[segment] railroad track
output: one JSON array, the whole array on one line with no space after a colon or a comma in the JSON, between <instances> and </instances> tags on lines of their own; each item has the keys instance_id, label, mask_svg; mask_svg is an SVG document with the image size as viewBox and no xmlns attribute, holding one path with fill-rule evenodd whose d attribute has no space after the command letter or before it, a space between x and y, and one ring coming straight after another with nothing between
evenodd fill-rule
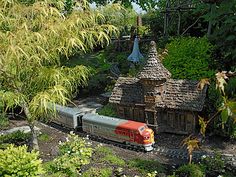
<instances>
[{"instance_id":1,"label":"railroad track","mask_svg":"<svg viewBox=\"0 0 236 177\"><path fill-rule=\"evenodd\" d=\"M125 144L106 139L91 135L85 132L81 131L76 131L76 132L72 129L66 128L54 123L50 123L49 125L66 133L68 133L72 131L76 134L89 140L90 140L106 144L110 144L124 149L127 149L143 153L152 153L157 155L161 155L165 156L169 158L183 160L181 161L186 162L188 160L189 156L187 150L178 148L174 149L169 148L161 147L157 145L154 145L154 150L150 152L145 152L145 150L139 147L128 144ZM228 168L233 169L236 174L236 154L220 154L222 159L223 160L224 160ZM193 154L192 160L193 162L197 162L201 161L204 156L212 158L216 157L216 153L203 151L194 151Z\"/></svg>"}]
</instances>

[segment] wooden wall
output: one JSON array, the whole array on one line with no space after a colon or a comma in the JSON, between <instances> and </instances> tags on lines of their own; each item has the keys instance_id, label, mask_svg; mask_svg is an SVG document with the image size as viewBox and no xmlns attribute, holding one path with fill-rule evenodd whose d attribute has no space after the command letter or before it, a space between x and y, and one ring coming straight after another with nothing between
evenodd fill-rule
<instances>
[{"instance_id":1,"label":"wooden wall","mask_svg":"<svg viewBox=\"0 0 236 177\"><path fill-rule=\"evenodd\" d=\"M137 121L141 122L145 122L144 108L140 106L131 107L119 105L117 107L117 112L118 116L125 119Z\"/></svg>"},{"instance_id":2,"label":"wooden wall","mask_svg":"<svg viewBox=\"0 0 236 177\"><path fill-rule=\"evenodd\" d=\"M157 109L156 112L157 113L149 114L150 112L151 111L145 112L144 107L140 106L132 107L117 105L117 112L119 117L122 118L146 123L146 120L148 120L148 124L152 124L155 126L149 126L151 127L159 132L165 132L181 134L187 134L194 133L195 131L197 119L197 114L192 112L186 111L181 111L173 110L165 109L167 110ZM156 125L157 123L158 127L157 130L155 125L155 123ZM151 117L149 116L153 116L153 118Z\"/></svg>"},{"instance_id":3,"label":"wooden wall","mask_svg":"<svg viewBox=\"0 0 236 177\"><path fill-rule=\"evenodd\" d=\"M195 132L196 124L197 117L195 113L190 112L186 111L181 111L183 112L171 110L165 110L167 111L158 112L157 117L157 123L159 126L159 132L166 132L182 134L186 134L193 133Z\"/></svg>"}]
</instances>

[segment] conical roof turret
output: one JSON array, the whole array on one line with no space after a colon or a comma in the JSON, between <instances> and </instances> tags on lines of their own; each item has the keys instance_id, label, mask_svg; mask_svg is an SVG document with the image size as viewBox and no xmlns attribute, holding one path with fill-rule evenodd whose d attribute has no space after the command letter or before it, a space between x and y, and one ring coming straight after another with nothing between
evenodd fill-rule
<instances>
[{"instance_id":1,"label":"conical roof turret","mask_svg":"<svg viewBox=\"0 0 236 177\"><path fill-rule=\"evenodd\" d=\"M171 73L164 67L159 58L157 52L156 48L156 44L153 40L152 42L151 40L150 47L148 55L148 58L145 65L142 70L138 75L137 77L142 80L154 80L158 81L165 80L169 79L171 77Z\"/></svg>"}]
</instances>

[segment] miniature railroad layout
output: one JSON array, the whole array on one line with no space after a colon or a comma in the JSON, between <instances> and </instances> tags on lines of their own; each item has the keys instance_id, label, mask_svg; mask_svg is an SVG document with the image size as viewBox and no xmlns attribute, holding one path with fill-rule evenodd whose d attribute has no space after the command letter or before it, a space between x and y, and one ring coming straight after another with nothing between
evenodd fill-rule
<instances>
[{"instance_id":1,"label":"miniature railroad layout","mask_svg":"<svg viewBox=\"0 0 236 177\"><path fill-rule=\"evenodd\" d=\"M154 143L154 147L153 151L149 152L145 152L145 150L138 147L137 146L129 145L106 139L96 136L94 136L82 131L75 131L74 133L84 138L88 141L93 141L105 144L106 145L110 145L129 150L135 151L138 153L149 153L159 156L157 155L162 155L172 159L180 160L183 164L188 160L189 156L187 150L182 148L171 148L161 147L155 144ZM210 157L213 158L216 154L213 152L208 152L199 150L193 152L193 160L194 162L198 162L202 160L202 158L206 157ZM221 156L228 166L228 168L234 169L235 171L236 167L236 155L234 154L224 154L224 152ZM72 129L67 127L63 127L55 123L51 122L49 126L50 126L66 133L68 133L74 129Z\"/></svg>"}]
</instances>

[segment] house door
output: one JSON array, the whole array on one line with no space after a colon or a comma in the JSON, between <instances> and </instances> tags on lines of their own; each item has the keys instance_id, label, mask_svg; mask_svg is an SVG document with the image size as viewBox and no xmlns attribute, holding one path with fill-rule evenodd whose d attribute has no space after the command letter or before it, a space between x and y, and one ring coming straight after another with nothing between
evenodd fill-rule
<instances>
[{"instance_id":1,"label":"house door","mask_svg":"<svg viewBox=\"0 0 236 177\"><path fill-rule=\"evenodd\" d=\"M173 112L168 112L167 115L167 124L168 128L172 129L175 128L175 113Z\"/></svg>"},{"instance_id":2,"label":"house door","mask_svg":"<svg viewBox=\"0 0 236 177\"><path fill-rule=\"evenodd\" d=\"M154 123L154 112L148 111L145 112L146 116L146 120L147 124L149 124L153 125Z\"/></svg>"}]
</instances>

